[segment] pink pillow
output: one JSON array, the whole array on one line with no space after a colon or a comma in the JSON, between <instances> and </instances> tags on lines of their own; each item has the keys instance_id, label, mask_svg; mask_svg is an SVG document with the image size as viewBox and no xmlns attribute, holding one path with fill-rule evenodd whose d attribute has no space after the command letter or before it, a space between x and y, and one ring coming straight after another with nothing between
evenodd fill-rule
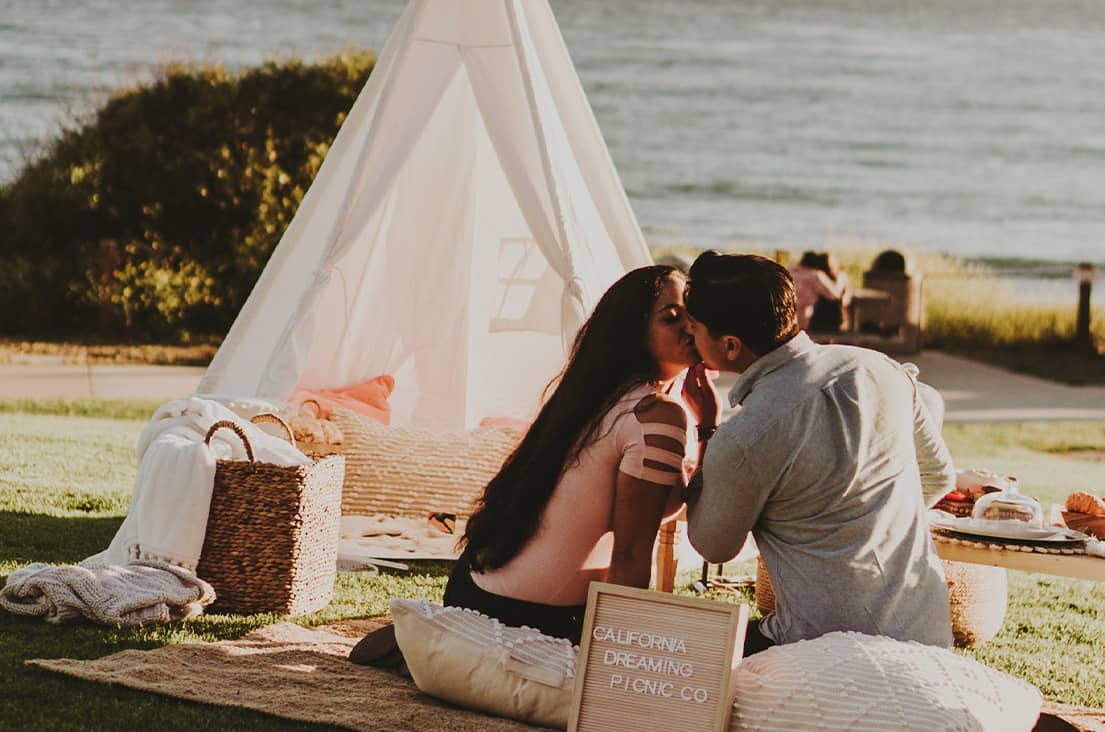
<instances>
[{"instance_id":1,"label":"pink pillow","mask_svg":"<svg viewBox=\"0 0 1105 732\"><path fill-rule=\"evenodd\" d=\"M299 410L304 401L315 400L320 406L318 417L325 419L329 418L332 409L341 408L363 415L386 425L390 424L390 407L388 399L394 389L395 381L393 376L385 374L354 385L333 389L308 389L296 388L288 400Z\"/></svg>"},{"instance_id":2,"label":"pink pillow","mask_svg":"<svg viewBox=\"0 0 1105 732\"><path fill-rule=\"evenodd\" d=\"M524 420L508 417L484 417L479 424L480 427L496 427L514 429L524 433L528 430L530 423Z\"/></svg>"}]
</instances>

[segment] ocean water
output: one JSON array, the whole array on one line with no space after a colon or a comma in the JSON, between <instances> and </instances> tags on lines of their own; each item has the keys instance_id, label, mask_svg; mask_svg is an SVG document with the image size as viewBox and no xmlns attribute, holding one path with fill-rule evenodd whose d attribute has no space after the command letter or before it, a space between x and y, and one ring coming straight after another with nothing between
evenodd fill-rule
<instances>
[{"instance_id":1,"label":"ocean water","mask_svg":"<svg viewBox=\"0 0 1105 732\"><path fill-rule=\"evenodd\" d=\"M1105 262L1105 3L1098 0L601 0L552 0L553 9L648 241L738 247L743 243L794 249L831 246L855 240L887 242L967 256ZM175 61L215 61L234 67L292 55L314 58L355 46L380 49L404 3L400 0L148 0L140 4L105 0L0 0L0 181L7 181L59 128L90 112L110 89L148 79L159 65Z\"/></svg>"}]
</instances>

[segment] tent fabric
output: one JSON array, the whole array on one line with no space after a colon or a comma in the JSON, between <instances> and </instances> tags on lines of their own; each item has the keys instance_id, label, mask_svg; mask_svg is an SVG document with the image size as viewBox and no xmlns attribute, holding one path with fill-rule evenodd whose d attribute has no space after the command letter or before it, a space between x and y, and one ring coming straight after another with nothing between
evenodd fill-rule
<instances>
[{"instance_id":1,"label":"tent fabric","mask_svg":"<svg viewBox=\"0 0 1105 732\"><path fill-rule=\"evenodd\" d=\"M574 334L604 290L626 270L652 262L547 0L412 0L402 15L366 85L339 132L318 175L199 386L198 393L285 400L294 388L334 389L388 373L396 378L391 402L394 425L447 430L470 428L485 418L533 418L545 385L560 371Z\"/></svg>"}]
</instances>

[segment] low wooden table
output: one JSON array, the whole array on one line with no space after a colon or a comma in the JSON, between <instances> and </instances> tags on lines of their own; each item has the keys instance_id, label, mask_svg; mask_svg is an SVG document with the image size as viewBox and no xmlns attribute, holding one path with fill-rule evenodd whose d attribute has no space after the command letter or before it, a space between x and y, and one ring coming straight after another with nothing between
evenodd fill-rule
<instances>
[{"instance_id":1,"label":"low wooden table","mask_svg":"<svg viewBox=\"0 0 1105 732\"><path fill-rule=\"evenodd\" d=\"M1017 570L1105 582L1105 558L1081 554L1048 554L1036 552L973 546L942 539L934 534L935 543L939 556L946 560L972 563ZM676 521L672 520L661 525L658 537L655 587L657 591L669 592L673 590L676 571L675 551Z\"/></svg>"},{"instance_id":2,"label":"low wooden table","mask_svg":"<svg viewBox=\"0 0 1105 732\"><path fill-rule=\"evenodd\" d=\"M947 541L934 536L937 550L941 558L945 560L974 563L1029 572L1049 574L1098 581L1105 581L1105 558L1086 555L1049 554L1006 549L986 548Z\"/></svg>"},{"instance_id":3,"label":"low wooden table","mask_svg":"<svg viewBox=\"0 0 1105 732\"><path fill-rule=\"evenodd\" d=\"M851 291L851 297L847 306L849 317L848 327L851 332L859 332L859 325L856 311L866 305L884 305L893 301L891 296L887 291L871 288L858 288Z\"/></svg>"}]
</instances>

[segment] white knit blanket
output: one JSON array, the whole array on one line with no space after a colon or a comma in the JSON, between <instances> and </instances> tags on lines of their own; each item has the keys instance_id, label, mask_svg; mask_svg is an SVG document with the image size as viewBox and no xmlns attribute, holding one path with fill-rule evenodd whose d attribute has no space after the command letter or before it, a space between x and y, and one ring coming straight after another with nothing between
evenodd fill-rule
<instances>
[{"instance_id":1,"label":"white knit blanket","mask_svg":"<svg viewBox=\"0 0 1105 732\"><path fill-rule=\"evenodd\" d=\"M0 593L0 607L14 614L45 618L48 622L57 623L86 618L100 624L116 626L136 626L149 623L168 622L197 615L214 600L215 594L210 584L198 578L192 571L167 563L142 561L123 566L56 566L34 563L14 571Z\"/></svg>"},{"instance_id":2,"label":"white knit blanket","mask_svg":"<svg viewBox=\"0 0 1105 732\"><path fill-rule=\"evenodd\" d=\"M125 565L138 560L152 560L175 564L194 570L198 563L204 540L217 459L245 460L247 456L241 441L230 429L218 431L208 446L203 443L207 431L216 421L229 420L239 425L248 435L256 460L283 465L307 465L311 459L282 439L271 435L214 401L193 397L169 402L160 407L140 436L137 449L138 467L132 499L126 517L107 550L85 560L82 565Z\"/></svg>"}]
</instances>

